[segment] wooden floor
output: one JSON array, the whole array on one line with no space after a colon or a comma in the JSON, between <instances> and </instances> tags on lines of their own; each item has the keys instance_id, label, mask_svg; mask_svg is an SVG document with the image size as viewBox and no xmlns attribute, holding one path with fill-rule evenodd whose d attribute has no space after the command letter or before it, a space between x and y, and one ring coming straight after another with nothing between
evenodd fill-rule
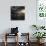
<instances>
[{"instance_id":1,"label":"wooden floor","mask_svg":"<svg viewBox=\"0 0 46 46\"><path fill-rule=\"evenodd\" d=\"M8 45L6 46L15 46L15 43L8 43ZM32 43L34 42L30 43L31 45L29 46L37 46L37 43ZM0 46L4 46L4 45L3 41L2 44L0 41ZM42 44L44 45L40 45L42 46L46 46L46 43Z\"/></svg>"}]
</instances>

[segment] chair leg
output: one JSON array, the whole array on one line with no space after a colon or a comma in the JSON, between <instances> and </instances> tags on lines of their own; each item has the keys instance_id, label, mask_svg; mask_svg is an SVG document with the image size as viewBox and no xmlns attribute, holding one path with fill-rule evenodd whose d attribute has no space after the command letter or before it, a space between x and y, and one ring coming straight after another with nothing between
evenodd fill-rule
<instances>
[{"instance_id":1,"label":"chair leg","mask_svg":"<svg viewBox=\"0 0 46 46\"><path fill-rule=\"evenodd\" d=\"M7 46L7 42L5 40L5 46Z\"/></svg>"}]
</instances>

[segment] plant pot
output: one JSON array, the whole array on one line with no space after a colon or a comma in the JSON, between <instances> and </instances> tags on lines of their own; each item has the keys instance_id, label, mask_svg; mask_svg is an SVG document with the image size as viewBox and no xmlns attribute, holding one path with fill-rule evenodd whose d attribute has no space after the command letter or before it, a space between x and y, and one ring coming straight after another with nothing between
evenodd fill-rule
<instances>
[{"instance_id":1,"label":"plant pot","mask_svg":"<svg viewBox=\"0 0 46 46\"><path fill-rule=\"evenodd\" d=\"M37 43L40 43L40 39L37 39Z\"/></svg>"},{"instance_id":2,"label":"plant pot","mask_svg":"<svg viewBox=\"0 0 46 46\"><path fill-rule=\"evenodd\" d=\"M39 39L36 41L40 44L43 43L45 39Z\"/></svg>"},{"instance_id":3,"label":"plant pot","mask_svg":"<svg viewBox=\"0 0 46 46\"><path fill-rule=\"evenodd\" d=\"M44 40L46 39L40 39L40 43L44 43Z\"/></svg>"}]
</instances>

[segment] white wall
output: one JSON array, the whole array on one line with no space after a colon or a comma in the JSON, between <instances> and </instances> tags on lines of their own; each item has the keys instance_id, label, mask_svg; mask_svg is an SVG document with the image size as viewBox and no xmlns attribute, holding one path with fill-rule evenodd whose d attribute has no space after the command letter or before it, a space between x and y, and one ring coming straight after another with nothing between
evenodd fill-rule
<instances>
[{"instance_id":1,"label":"white wall","mask_svg":"<svg viewBox=\"0 0 46 46\"><path fill-rule=\"evenodd\" d=\"M4 33L5 31L6 33L6 30L12 27L17 27L15 26L19 27L19 31L22 32L29 32L32 37L32 32L35 32L33 31L32 30L30 26L33 24L36 24L36 0L0 0L0 34ZM22 20L18 21L11 21L10 18L10 6L25 6L25 20L21 21ZM7 32L8 32L8 31L7 30Z\"/></svg>"}]
</instances>

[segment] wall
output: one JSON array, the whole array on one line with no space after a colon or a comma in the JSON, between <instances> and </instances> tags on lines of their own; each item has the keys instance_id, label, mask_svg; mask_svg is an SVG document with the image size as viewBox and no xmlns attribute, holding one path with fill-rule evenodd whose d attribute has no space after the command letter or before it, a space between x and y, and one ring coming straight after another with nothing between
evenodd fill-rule
<instances>
[{"instance_id":1,"label":"wall","mask_svg":"<svg viewBox=\"0 0 46 46\"><path fill-rule=\"evenodd\" d=\"M11 31L8 29L12 27L17 27L15 26L19 27L19 32L30 32L30 36L32 37L32 33L36 31L32 31L31 26L32 24L36 24L36 0L0 0L0 34L4 34L2 33L6 32L10 31L9 32ZM11 21L10 18L10 6L25 6L25 20L21 21L22 20L18 21Z\"/></svg>"}]
</instances>

